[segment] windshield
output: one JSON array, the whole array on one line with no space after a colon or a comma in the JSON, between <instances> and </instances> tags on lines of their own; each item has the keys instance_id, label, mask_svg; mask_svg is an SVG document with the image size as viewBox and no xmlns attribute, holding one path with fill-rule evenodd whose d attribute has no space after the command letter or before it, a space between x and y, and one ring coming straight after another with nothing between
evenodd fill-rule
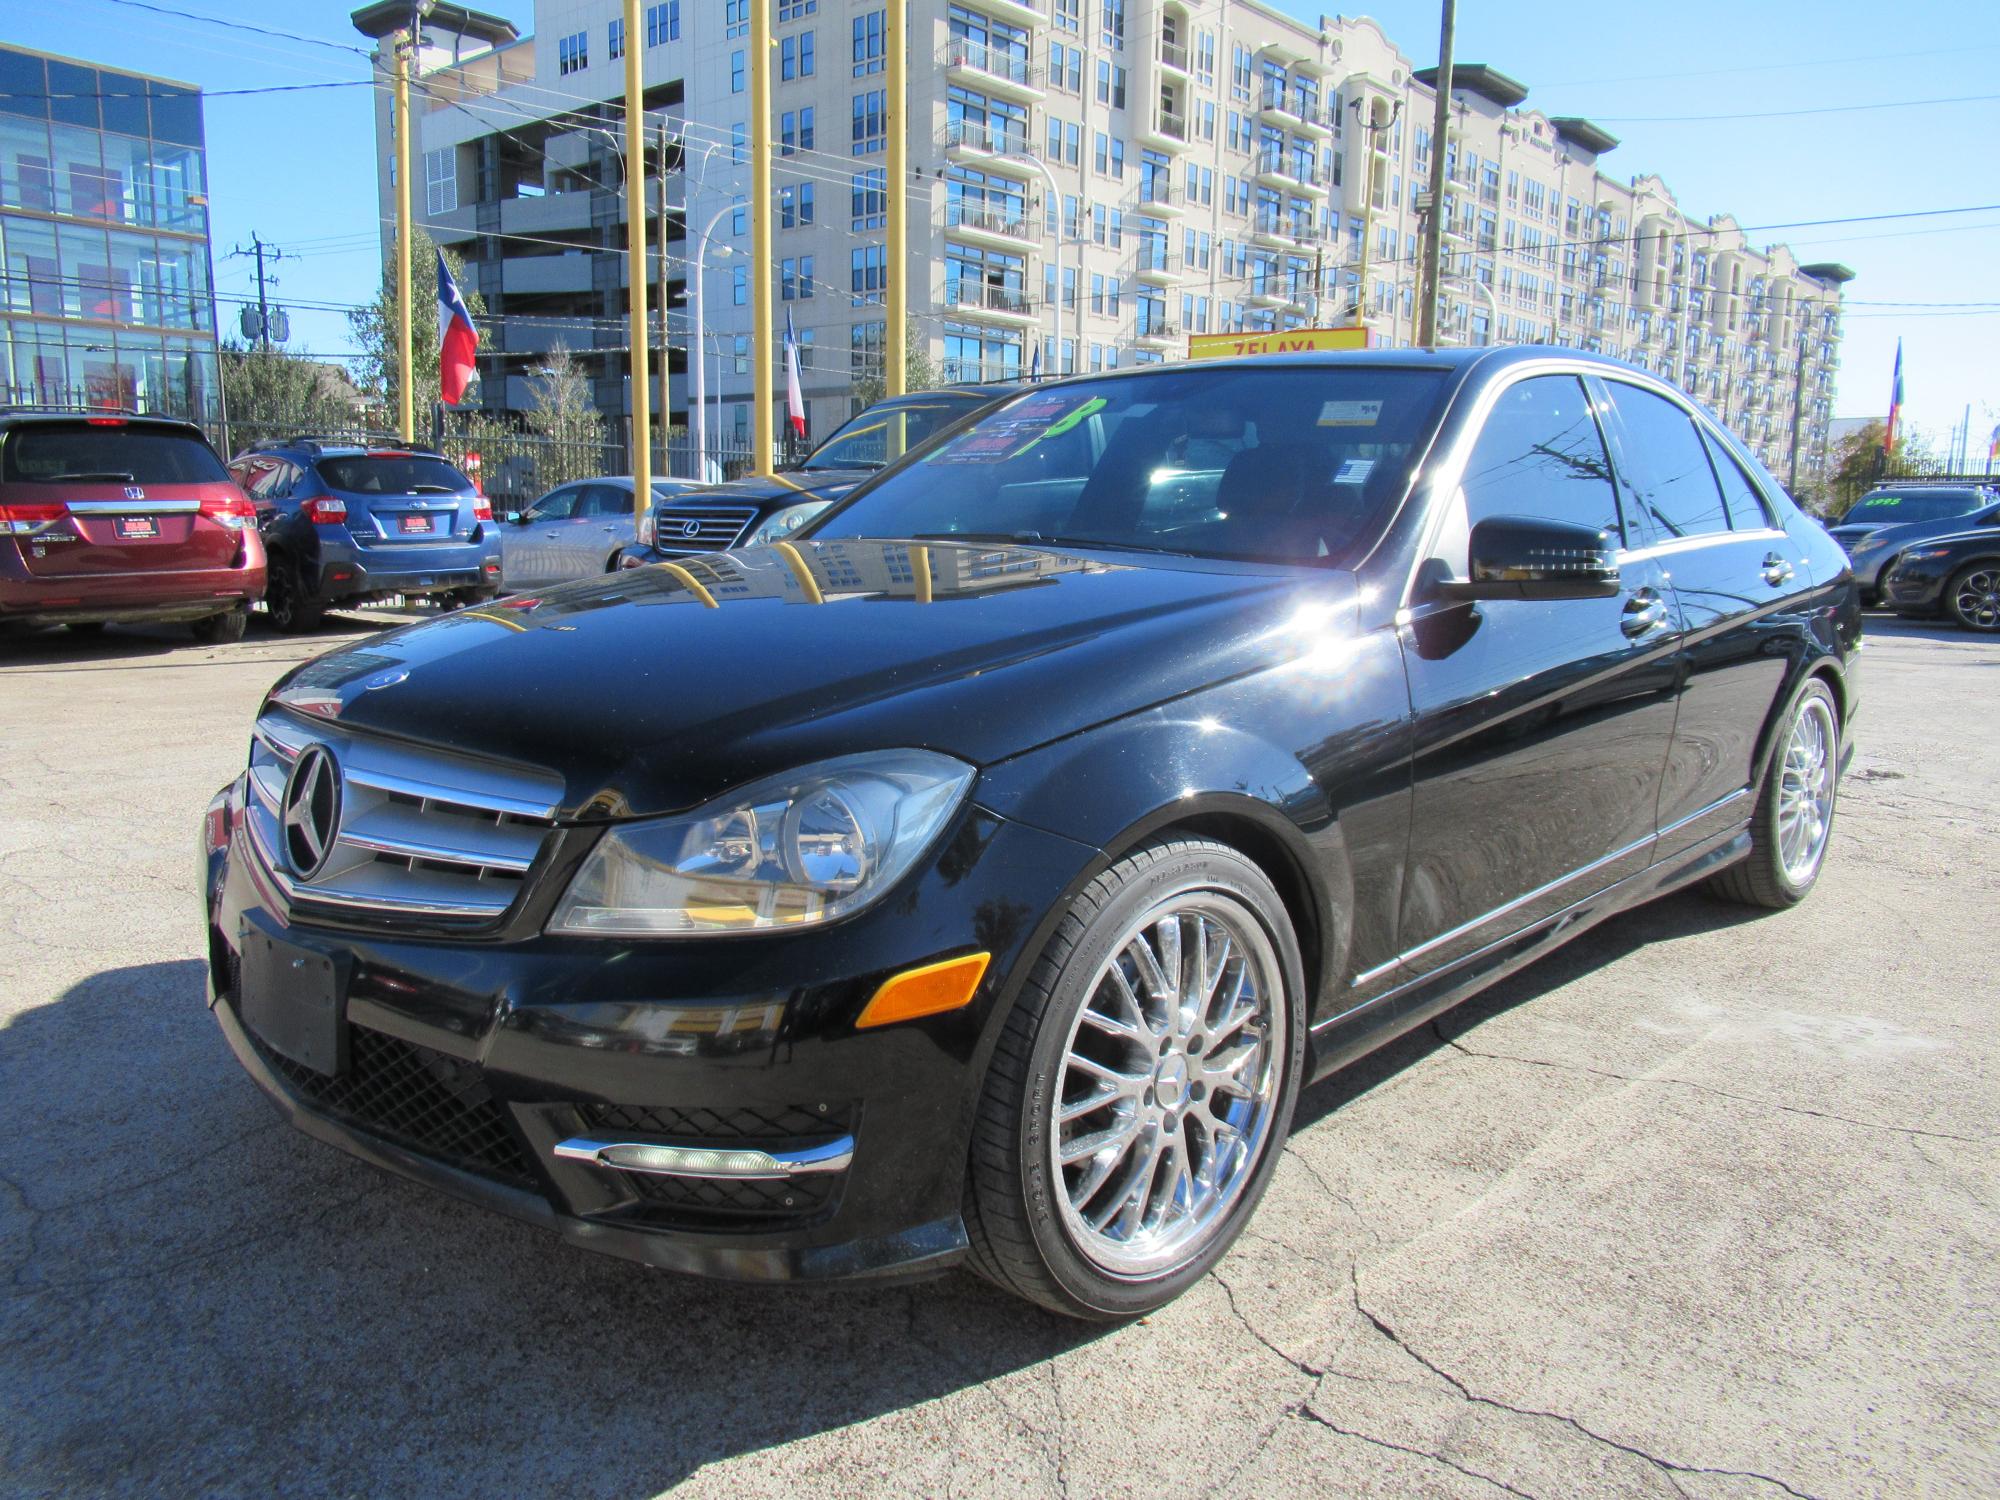
<instances>
[{"instance_id":1,"label":"windshield","mask_svg":"<svg viewBox=\"0 0 2000 1500\"><path fill-rule=\"evenodd\" d=\"M330 489L355 494L405 495L427 493L465 493L474 487L458 470L442 459L422 455L385 454L323 459L319 465L320 476Z\"/></svg>"},{"instance_id":2,"label":"windshield","mask_svg":"<svg viewBox=\"0 0 2000 1500\"><path fill-rule=\"evenodd\" d=\"M4 477L7 482L101 481L146 484L183 484L228 482L228 472L205 441L191 433L153 428L79 424L22 424L6 439Z\"/></svg>"},{"instance_id":3,"label":"windshield","mask_svg":"<svg viewBox=\"0 0 2000 1500\"><path fill-rule=\"evenodd\" d=\"M1942 520L1967 514L1980 507L1982 495L1970 490L1884 492L1865 497L1846 513L1840 524L1859 522L1886 523L1903 523Z\"/></svg>"},{"instance_id":4,"label":"windshield","mask_svg":"<svg viewBox=\"0 0 2000 1500\"><path fill-rule=\"evenodd\" d=\"M878 469L981 404L983 397L941 397L872 407L854 416L803 461L802 470Z\"/></svg>"},{"instance_id":5,"label":"windshield","mask_svg":"<svg viewBox=\"0 0 2000 1500\"><path fill-rule=\"evenodd\" d=\"M1090 544L1127 549L1337 565L1365 551L1408 481L1410 464L1431 430L1445 390L1445 372L1410 367L1323 366L1178 368L1165 373L1077 382L1023 395L850 500L809 530L812 537L940 538Z\"/></svg>"}]
</instances>

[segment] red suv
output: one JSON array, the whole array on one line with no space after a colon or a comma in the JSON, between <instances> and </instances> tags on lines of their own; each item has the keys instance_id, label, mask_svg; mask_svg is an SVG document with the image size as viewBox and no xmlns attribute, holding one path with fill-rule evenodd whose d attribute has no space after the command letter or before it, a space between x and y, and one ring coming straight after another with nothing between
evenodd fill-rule
<instances>
[{"instance_id":1,"label":"red suv","mask_svg":"<svg viewBox=\"0 0 2000 1500\"><path fill-rule=\"evenodd\" d=\"M225 642L242 638L251 604L265 593L266 561L254 510L198 427L181 421L137 414L0 408L0 556L0 623L65 624L85 629L108 622L188 621L198 641Z\"/></svg>"}]
</instances>

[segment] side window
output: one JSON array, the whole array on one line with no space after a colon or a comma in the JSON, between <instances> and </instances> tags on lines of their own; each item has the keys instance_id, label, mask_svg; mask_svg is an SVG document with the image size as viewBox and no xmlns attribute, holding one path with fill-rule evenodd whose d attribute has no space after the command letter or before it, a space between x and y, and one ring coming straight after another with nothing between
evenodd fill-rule
<instances>
[{"instance_id":1,"label":"side window","mask_svg":"<svg viewBox=\"0 0 2000 1500\"><path fill-rule=\"evenodd\" d=\"M1506 388L1489 414L1474 445L1461 480L1468 528L1487 518L1502 515L1569 522L1608 532L1614 539L1622 537L1617 496L1603 439L1583 386L1575 376L1536 376Z\"/></svg>"},{"instance_id":2,"label":"side window","mask_svg":"<svg viewBox=\"0 0 2000 1500\"><path fill-rule=\"evenodd\" d=\"M1652 517L1662 540L1728 531L1730 527L1720 491L1695 424L1681 408L1656 394L1616 380L1607 382L1621 437L1622 475L1646 513Z\"/></svg>"},{"instance_id":3,"label":"side window","mask_svg":"<svg viewBox=\"0 0 2000 1500\"><path fill-rule=\"evenodd\" d=\"M555 490L534 503L530 513L532 519L539 521L566 520L574 516L582 490L578 485Z\"/></svg>"},{"instance_id":4,"label":"side window","mask_svg":"<svg viewBox=\"0 0 2000 1500\"><path fill-rule=\"evenodd\" d=\"M600 517L629 516L633 513L633 493L616 485L598 484L587 487L586 498L577 511L579 516Z\"/></svg>"},{"instance_id":5,"label":"side window","mask_svg":"<svg viewBox=\"0 0 2000 1500\"><path fill-rule=\"evenodd\" d=\"M1703 433L1722 491L1732 529L1745 531L1769 528L1775 524L1765 502L1736 459L1712 434Z\"/></svg>"}]
</instances>

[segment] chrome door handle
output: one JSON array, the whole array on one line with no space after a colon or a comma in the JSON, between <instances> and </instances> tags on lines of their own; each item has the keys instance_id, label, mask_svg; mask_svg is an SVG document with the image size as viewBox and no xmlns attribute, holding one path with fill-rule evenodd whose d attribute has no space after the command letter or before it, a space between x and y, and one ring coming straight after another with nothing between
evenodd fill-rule
<instances>
[{"instance_id":1,"label":"chrome door handle","mask_svg":"<svg viewBox=\"0 0 2000 1500\"><path fill-rule=\"evenodd\" d=\"M1667 607L1664 598L1651 589L1642 589L1627 600L1621 618L1621 629L1629 638L1638 638L1667 625Z\"/></svg>"},{"instance_id":2,"label":"chrome door handle","mask_svg":"<svg viewBox=\"0 0 2000 1500\"><path fill-rule=\"evenodd\" d=\"M1774 552L1767 554L1762 565L1762 577L1767 584L1775 587L1790 581L1794 575L1794 571L1790 563L1779 554Z\"/></svg>"}]
</instances>

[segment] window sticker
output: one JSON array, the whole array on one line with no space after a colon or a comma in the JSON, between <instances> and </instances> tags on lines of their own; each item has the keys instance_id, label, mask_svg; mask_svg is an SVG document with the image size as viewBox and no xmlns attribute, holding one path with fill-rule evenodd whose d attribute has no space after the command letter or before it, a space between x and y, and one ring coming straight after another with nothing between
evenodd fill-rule
<instances>
[{"instance_id":1,"label":"window sticker","mask_svg":"<svg viewBox=\"0 0 2000 1500\"><path fill-rule=\"evenodd\" d=\"M1323 427L1375 426L1384 404L1381 400L1363 401L1331 401L1324 402L1316 425Z\"/></svg>"},{"instance_id":2,"label":"window sticker","mask_svg":"<svg viewBox=\"0 0 2000 1500\"><path fill-rule=\"evenodd\" d=\"M994 417L931 456L929 463L998 463L1020 456L1045 438L1061 436L1107 405L1105 398L1082 400L1053 393L1045 396L1030 397Z\"/></svg>"},{"instance_id":3,"label":"window sticker","mask_svg":"<svg viewBox=\"0 0 2000 1500\"><path fill-rule=\"evenodd\" d=\"M1375 459L1350 458L1341 462L1332 479L1333 484L1348 484L1359 485L1364 483L1375 465Z\"/></svg>"}]
</instances>

